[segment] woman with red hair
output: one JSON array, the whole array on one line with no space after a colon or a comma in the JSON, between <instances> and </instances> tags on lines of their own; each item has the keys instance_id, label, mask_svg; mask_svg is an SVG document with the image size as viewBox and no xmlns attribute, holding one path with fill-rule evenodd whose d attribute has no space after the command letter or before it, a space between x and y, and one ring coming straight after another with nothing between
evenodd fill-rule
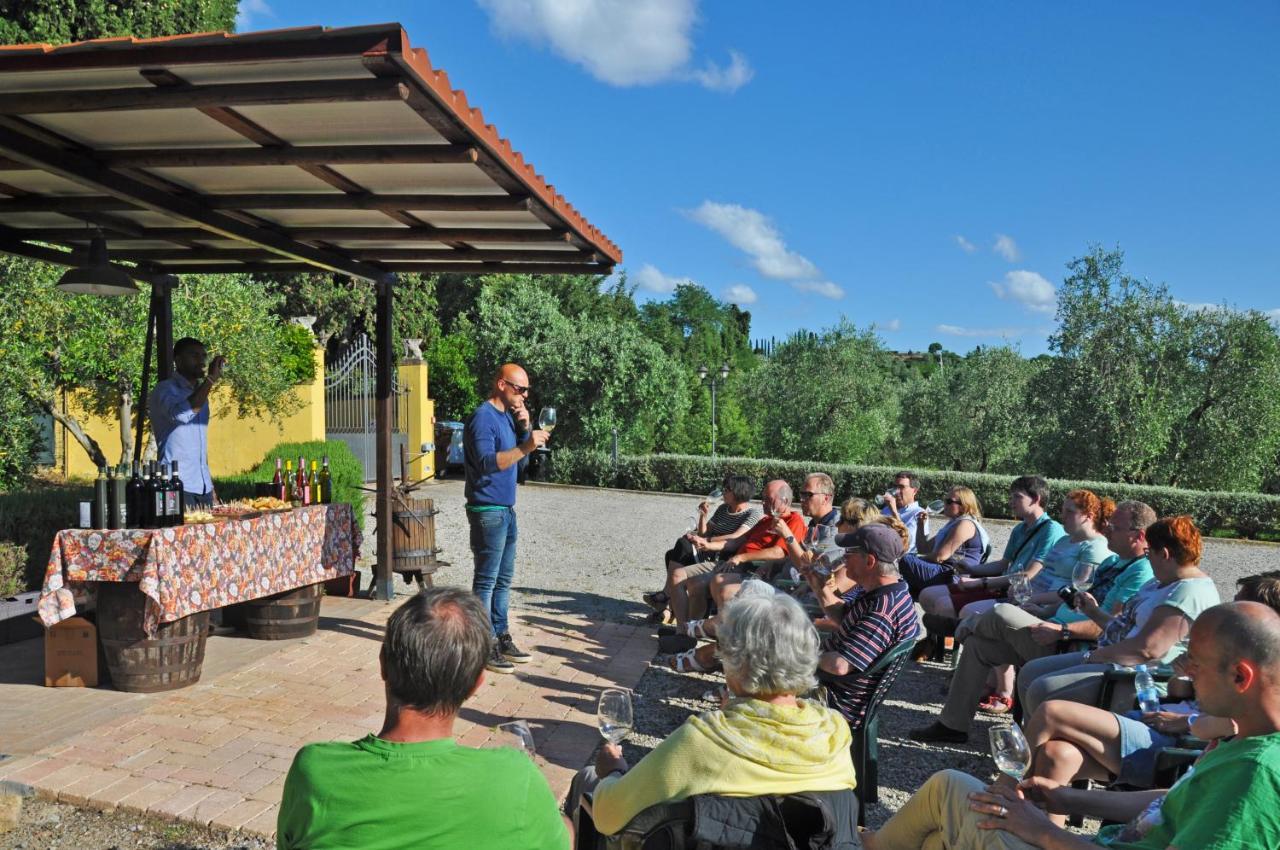
<instances>
[{"instance_id":1,"label":"woman with red hair","mask_svg":"<svg viewBox=\"0 0 1280 850\"><path fill-rule=\"evenodd\" d=\"M1190 516L1162 518L1146 529L1149 559L1155 577L1128 600L1119 614L1111 616L1100 610L1095 599L1085 591L1077 595L1077 608L1105 628L1096 650L1051 656L1030 661L1022 670L1018 679L1019 698L1028 718L1048 698L1095 704L1100 690L1103 672L1112 664L1127 667L1143 664L1169 664L1180 651L1180 643L1188 637L1192 623L1201 612L1221 602L1213 581L1199 567L1202 546L1201 535ZM1132 702L1133 688L1116 688L1116 703Z\"/></svg>"}]
</instances>

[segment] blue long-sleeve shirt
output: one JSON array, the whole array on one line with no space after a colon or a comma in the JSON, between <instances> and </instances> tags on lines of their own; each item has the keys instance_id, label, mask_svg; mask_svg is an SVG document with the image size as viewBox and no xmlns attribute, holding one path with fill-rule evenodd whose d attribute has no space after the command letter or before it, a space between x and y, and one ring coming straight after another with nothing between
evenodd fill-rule
<instances>
[{"instance_id":1,"label":"blue long-sleeve shirt","mask_svg":"<svg viewBox=\"0 0 1280 850\"><path fill-rule=\"evenodd\" d=\"M207 401L199 411L192 410L190 399L196 387L180 374L176 373L157 384L147 402L152 429L158 446L160 463L179 462L179 472L185 492L201 495L212 494L213 485L208 463L207 436L211 404Z\"/></svg>"},{"instance_id":2,"label":"blue long-sleeve shirt","mask_svg":"<svg viewBox=\"0 0 1280 850\"><path fill-rule=\"evenodd\" d=\"M510 414L500 411L487 401L480 404L466 423L464 430L465 486L465 498L468 505L514 506L519 464L513 464L504 470L498 470L497 453L516 448L518 440L514 421Z\"/></svg>"}]
</instances>

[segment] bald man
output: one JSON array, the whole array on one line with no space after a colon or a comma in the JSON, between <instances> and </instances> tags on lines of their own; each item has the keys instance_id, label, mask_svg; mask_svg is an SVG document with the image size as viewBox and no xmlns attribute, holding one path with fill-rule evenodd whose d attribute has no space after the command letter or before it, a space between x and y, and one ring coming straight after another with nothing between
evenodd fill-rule
<instances>
[{"instance_id":1,"label":"bald man","mask_svg":"<svg viewBox=\"0 0 1280 850\"><path fill-rule=\"evenodd\" d=\"M1229 850L1280 847L1280 696L1280 615L1264 604L1242 601L1207 608L1196 620L1189 636L1188 667L1202 711L1235 722L1236 736L1222 740L1198 760L1193 771L1167 791L1115 791L1075 789L1046 777L1029 777L1015 789L1001 781L983 790L983 782L955 770L935 774L875 835L863 834L863 846L871 850L944 846L953 850L1023 850L1030 847L1069 850L1106 846L1126 850ZM1057 814L1081 814L1128 824L1105 827L1095 840L1069 833L1052 824L1042 808Z\"/></svg>"},{"instance_id":2,"label":"bald man","mask_svg":"<svg viewBox=\"0 0 1280 850\"><path fill-rule=\"evenodd\" d=\"M490 396L480 404L466 423L464 434L466 511L470 529L470 541L474 562L473 591L488 613L495 640L486 667L496 673L514 673L513 663L527 663L532 656L516 647L509 632L508 615L509 596L514 574L517 533L515 506L518 465L549 440L549 432L530 429L530 417L526 404L530 383L525 370L514 362L503 365L493 379Z\"/></svg>"}]
</instances>

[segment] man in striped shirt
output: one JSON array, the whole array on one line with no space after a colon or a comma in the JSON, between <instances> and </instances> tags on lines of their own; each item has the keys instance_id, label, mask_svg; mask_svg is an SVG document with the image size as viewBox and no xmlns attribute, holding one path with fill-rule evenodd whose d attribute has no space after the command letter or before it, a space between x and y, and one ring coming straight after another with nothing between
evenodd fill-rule
<instances>
[{"instance_id":1,"label":"man in striped shirt","mask_svg":"<svg viewBox=\"0 0 1280 850\"><path fill-rule=\"evenodd\" d=\"M833 580L820 586L818 597L827 616L840 625L819 661L820 677L832 695L836 707L854 730L861 729L869 700L879 682L881 673L867 674L887 652L902 642L916 640L920 628L906 582L899 575L897 562L903 553L902 539L895 530L881 523L874 523L837 538L837 544L845 547L844 570L858 585L844 596L838 596Z\"/></svg>"}]
</instances>

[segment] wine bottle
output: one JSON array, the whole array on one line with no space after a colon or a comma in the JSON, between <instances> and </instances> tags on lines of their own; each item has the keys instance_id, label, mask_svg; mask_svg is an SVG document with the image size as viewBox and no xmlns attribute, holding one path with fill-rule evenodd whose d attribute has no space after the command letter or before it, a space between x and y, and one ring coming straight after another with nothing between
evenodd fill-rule
<instances>
[{"instance_id":1,"label":"wine bottle","mask_svg":"<svg viewBox=\"0 0 1280 850\"><path fill-rule=\"evenodd\" d=\"M92 526L96 529L106 529L108 525L108 504L109 494L108 481L108 467L104 465L99 468L98 475L94 483L93 518Z\"/></svg>"},{"instance_id":2,"label":"wine bottle","mask_svg":"<svg viewBox=\"0 0 1280 850\"><path fill-rule=\"evenodd\" d=\"M309 480L310 492L310 504L321 504L320 480L317 469L318 465L315 459L310 462Z\"/></svg>"},{"instance_id":3,"label":"wine bottle","mask_svg":"<svg viewBox=\"0 0 1280 850\"><path fill-rule=\"evenodd\" d=\"M145 478L144 501L144 527L151 529L158 528L163 516L163 498L161 494L158 499L156 487L157 465L155 461L151 461L148 465ZM160 511L156 510L159 505Z\"/></svg>"},{"instance_id":4,"label":"wine bottle","mask_svg":"<svg viewBox=\"0 0 1280 850\"><path fill-rule=\"evenodd\" d=\"M292 503L295 499L295 480L293 472L293 461L288 459L285 463L285 496L284 501Z\"/></svg>"},{"instance_id":5,"label":"wine bottle","mask_svg":"<svg viewBox=\"0 0 1280 850\"><path fill-rule=\"evenodd\" d=\"M332 497L332 484L328 456L323 456L322 467L320 473L320 503L327 504L331 503Z\"/></svg>"},{"instance_id":6,"label":"wine bottle","mask_svg":"<svg viewBox=\"0 0 1280 850\"><path fill-rule=\"evenodd\" d=\"M272 495L276 498L282 501L286 501L286 490L282 474L282 459L278 457L275 460L275 472L271 483L272 487Z\"/></svg>"},{"instance_id":7,"label":"wine bottle","mask_svg":"<svg viewBox=\"0 0 1280 850\"><path fill-rule=\"evenodd\" d=\"M310 485L307 476L305 457L300 455L296 483L295 487L296 499L301 505L305 506L311 503Z\"/></svg>"},{"instance_id":8,"label":"wine bottle","mask_svg":"<svg viewBox=\"0 0 1280 850\"><path fill-rule=\"evenodd\" d=\"M171 525L176 526L184 524L185 520L185 499L183 483L179 475L178 461L174 460L171 465L171 477L168 483L167 501L167 508L170 514ZM168 500L170 496L172 501Z\"/></svg>"},{"instance_id":9,"label":"wine bottle","mask_svg":"<svg viewBox=\"0 0 1280 850\"><path fill-rule=\"evenodd\" d=\"M168 480L169 476L169 466L167 462L162 462L159 467L156 482L157 510L157 527L164 528L169 527L172 523L169 507Z\"/></svg>"},{"instance_id":10,"label":"wine bottle","mask_svg":"<svg viewBox=\"0 0 1280 850\"><path fill-rule=\"evenodd\" d=\"M113 479L109 481L110 490L109 499L113 516L109 520L110 527L118 529L128 528L128 513L127 474L125 465L121 464L116 467Z\"/></svg>"},{"instance_id":11,"label":"wine bottle","mask_svg":"<svg viewBox=\"0 0 1280 850\"><path fill-rule=\"evenodd\" d=\"M139 528L144 527L144 507L143 492L145 488L141 473L141 463L135 459L132 464L132 475L126 486L127 512L128 528Z\"/></svg>"}]
</instances>

